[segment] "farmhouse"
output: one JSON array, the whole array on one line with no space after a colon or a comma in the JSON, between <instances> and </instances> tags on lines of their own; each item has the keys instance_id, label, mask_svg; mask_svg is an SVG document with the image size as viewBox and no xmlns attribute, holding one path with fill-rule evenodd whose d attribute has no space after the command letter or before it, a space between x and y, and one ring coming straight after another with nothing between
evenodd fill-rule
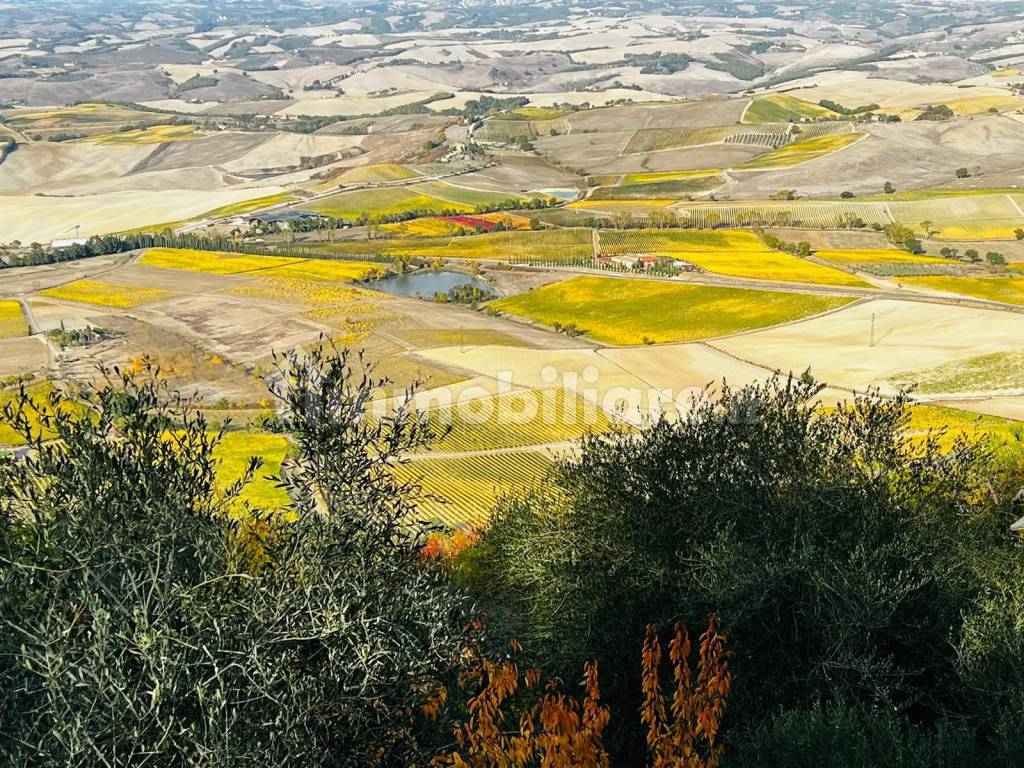
<instances>
[{"instance_id":1,"label":"farmhouse","mask_svg":"<svg viewBox=\"0 0 1024 768\"><path fill-rule=\"evenodd\" d=\"M612 264L629 268L649 270L656 266L669 267L689 272L696 271L696 266L691 263L657 254L641 253L626 253L624 254L601 256L597 260L606 264Z\"/></svg>"},{"instance_id":2,"label":"farmhouse","mask_svg":"<svg viewBox=\"0 0 1024 768\"><path fill-rule=\"evenodd\" d=\"M319 213L309 211L287 210L288 211L267 212L253 213L244 217L244 222L249 225L257 224L257 223L265 225L276 224L286 224L292 220L311 219L323 218Z\"/></svg>"}]
</instances>

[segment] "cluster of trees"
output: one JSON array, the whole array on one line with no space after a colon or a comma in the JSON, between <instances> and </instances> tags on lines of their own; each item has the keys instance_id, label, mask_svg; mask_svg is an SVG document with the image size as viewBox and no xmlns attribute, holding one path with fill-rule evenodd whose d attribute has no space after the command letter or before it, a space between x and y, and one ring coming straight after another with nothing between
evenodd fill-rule
<instances>
[{"instance_id":1,"label":"cluster of trees","mask_svg":"<svg viewBox=\"0 0 1024 768\"><path fill-rule=\"evenodd\" d=\"M974 263L979 263L983 260L981 254L975 249L966 249L961 256L959 249L946 246L940 249L939 255L944 258L956 260L958 259ZM1005 266L1007 262L1005 257L1001 252L990 251L985 254L984 259L987 263L993 266Z\"/></svg>"},{"instance_id":2,"label":"cluster of trees","mask_svg":"<svg viewBox=\"0 0 1024 768\"><path fill-rule=\"evenodd\" d=\"M873 103L852 108L848 108L841 104L832 100L826 99L819 101L819 105L836 113L848 116L855 116L875 112L880 108L878 104Z\"/></svg>"},{"instance_id":3,"label":"cluster of trees","mask_svg":"<svg viewBox=\"0 0 1024 768\"><path fill-rule=\"evenodd\" d=\"M434 301L438 303L448 303L468 305L474 308L481 304L496 298L496 294L492 291L469 283L460 285L454 286L446 292L439 292L434 294Z\"/></svg>"},{"instance_id":4,"label":"cluster of trees","mask_svg":"<svg viewBox=\"0 0 1024 768\"><path fill-rule=\"evenodd\" d=\"M650 54L625 54L624 59L629 66L641 66L641 74L673 74L685 70L694 59L685 53L665 53L658 51Z\"/></svg>"},{"instance_id":5,"label":"cluster of trees","mask_svg":"<svg viewBox=\"0 0 1024 768\"><path fill-rule=\"evenodd\" d=\"M210 237L192 234L175 234L167 229L164 233L136 233L124 235L108 235L91 237L85 242L58 248L46 247L34 242L27 252L11 254L6 262L0 260L0 268L59 263L84 258L122 253L146 248L161 247L292 257L310 259L345 259L347 255L335 252L329 254L319 251L290 246L278 246L272 249L222 236ZM378 254L359 254L351 256L356 260L373 261L381 263L395 263L395 258Z\"/></svg>"},{"instance_id":6,"label":"cluster of trees","mask_svg":"<svg viewBox=\"0 0 1024 768\"><path fill-rule=\"evenodd\" d=\"M776 250L783 251L802 258L806 258L812 255L812 249L810 243L805 241L801 241L797 243L791 243L783 240L772 234L759 229L757 233L766 245Z\"/></svg>"},{"instance_id":7,"label":"cluster of trees","mask_svg":"<svg viewBox=\"0 0 1024 768\"><path fill-rule=\"evenodd\" d=\"M106 383L80 393L69 408L55 392L39 403L24 395L4 407L2 419L24 433L34 451L25 461L0 460L0 761L8 765L549 766L553 768L763 766L1014 766L1024 760L1024 558L1006 528L1019 512L1020 464L969 438L907 437L908 401L859 396L847 408L819 409L820 386L803 377L700 396L683 418L588 437L555 466L545 485L500 502L491 524L478 534L447 539L416 521L417 487L396 481L392 466L435 436L430 419L402 407L385 419L365 417L378 385L362 360L317 347L282 359L270 380L294 448L281 480L292 501L288 511L245 509L238 498L259 462L227 488L215 476L217 435L194 408L151 375L108 372ZM684 625L707 628L693 645ZM557 681L581 679L579 696Z\"/></svg>"},{"instance_id":8,"label":"cluster of trees","mask_svg":"<svg viewBox=\"0 0 1024 768\"><path fill-rule=\"evenodd\" d=\"M87 325L82 328L66 329L62 321L60 327L51 330L48 335L51 340L62 347L76 347L89 346L114 337L120 335L117 331L105 327Z\"/></svg>"},{"instance_id":9,"label":"cluster of trees","mask_svg":"<svg viewBox=\"0 0 1024 768\"><path fill-rule=\"evenodd\" d=\"M908 226L896 223L890 223L881 228L892 243L899 245L912 253L917 254L924 252L923 245L915 230Z\"/></svg>"},{"instance_id":10,"label":"cluster of trees","mask_svg":"<svg viewBox=\"0 0 1024 768\"><path fill-rule=\"evenodd\" d=\"M952 109L942 103L938 105L928 105L919 115L915 117L915 121L944 121L952 119L955 115Z\"/></svg>"}]
</instances>

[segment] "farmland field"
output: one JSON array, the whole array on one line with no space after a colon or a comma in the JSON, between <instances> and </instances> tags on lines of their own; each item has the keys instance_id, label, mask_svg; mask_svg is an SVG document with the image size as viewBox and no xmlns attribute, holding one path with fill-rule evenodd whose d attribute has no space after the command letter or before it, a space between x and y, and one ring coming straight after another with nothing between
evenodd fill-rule
<instances>
[{"instance_id":1,"label":"farmland field","mask_svg":"<svg viewBox=\"0 0 1024 768\"><path fill-rule=\"evenodd\" d=\"M244 475L253 456L262 459L262 466L255 474L252 482L246 486L236 501L240 504L247 504L254 509L272 509L286 506L289 501L288 493L271 478L279 475L282 461L285 457L288 445L287 439L283 435L246 432L226 432L213 451L213 457L216 463L217 486L221 490L225 490Z\"/></svg>"},{"instance_id":2,"label":"farmland field","mask_svg":"<svg viewBox=\"0 0 1024 768\"><path fill-rule=\"evenodd\" d=\"M122 131L93 136L81 140L89 143L113 145L156 144L191 140L201 138L201 134L197 133L195 127L190 125L161 125L153 127L135 130Z\"/></svg>"},{"instance_id":3,"label":"farmland field","mask_svg":"<svg viewBox=\"0 0 1024 768\"><path fill-rule=\"evenodd\" d=\"M579 398L560 389L529 390L504 394L495 397L472 400L447 408L430 410L431 425L437 434L451 426L451 432L429 446L429 450L443 452L465 452L489 449L521 448L568 441L578 438L585 432L604 432L612 423L602 410L587 405Z\"/></svg>"},{"instance_id":4,"label":"farmland field","mask_svg":"<svg viewBox=\"0 0 1024 768\"><path fill-rule=\"evenodd\" d=\"M292 265L297 260L283 257L254 256L234 253L165 248L149 248L138 262L146 266L227 275Z\"/></svg>"},{"instance_id":5,"label":"farmland field","mask_svg":"<svg viewBox=\"0 0 1024 768\"><path fill-rule=\"evenodd\" d=\"M161 289L121 285L98 280L84 279L43 291L41 295L61 300L125 309L162 300L171 296L171 292Z\"/></svg>"},{"instance_id":6,"label":"farmland field","mask_svg":"<svg viewBox=\"0 0 1024 768\"><path fill-rule=\"evenodd\" d=\"M642 183L623 184L622 186L600 187L591 192L589 200L635 200L672 198L680 198L693 194L710 191L720 186L727 181L723 175L702 173L671 180Z\"/></svg>"},{"instance_id":7,"label":"farmland field","mask_svg":"<svg viewBox=\"0 0 1024 768\"><path fill-rule=\"evenodd\" d=\"M543 136L568 133L570 129L570 123L561 117L555 117L548 119L511 119L493 118L484 122L474 135L479 142L502 143L523 139L531 139Z\"/></svg>"},{"instance_id":8,"label":"farmland field","mask_svg":"<svg viewBox=\"0 0 1024 768\"><path fill-rule=\"evenodd\" d=\"M622 177L621 186L643 185L682 180L697 177L717 175L721 173L719 169L704 169L703 170L638 173L627 174ZM608 184L615 184L614 180Z\"/></svg>"},{"instance_id":9,"label":"farmland field","mask_svg":"<svg viewBox=\"0 0 1024 768\"><path fill-rule=\"evenodd\" d=\"M479 526L486 522L488 512L497 498L505 493L520 492L535 485L551 468L551 460L545 453L534 451L524 451L511 453L490 454L453 458L425 458L397 466L395 470L396 476L403 481L420 481L424 493L435 498L423 498L418 504L418 516L424 519L438 521L449 527Z\"/></svg>"},{"instance_id":10,"label":"farmland field","mask_svg":"<svg viewBox=\"0 0 1024 768\"><path fill-rule=\"evenodd\" d=\"M754 158L736 166L735 170L757 170L789 167L812 160L842 149L860 140L864 136L856 133L842 133L803 140L792 143L759 157Z\"/></svg>"},{"instance_id":11,"label":"farmland field","mask_svg":"<svg viewBox=\"0 0 1024 768\"><path fill-rule=\"evenodd\" d=\"M815 256L821 259L837 265L854 266L862 264L881 263L941 264L948 264L950 260L936 257L912 254L906 251L895 249L841 249L837 250L820 250L815 252Z\"/></svg>"},{"instance_id":12,"label":"farmland field","mask_svg":"<svg viewBox=\"0 0 1024 768\"><path fill-rule=\"evenodd\" d=\"M464 205L476 207L492 205L512 200L523 200L517 195L492 192L459 186L442 182L426 182L413 185L409 189L423 195L460 206Z\"/></svg>"},{"instance_id":13,"label":"farmland field","mask_svg":"<svg viewBox=\"0 0 1024 768\"><path fill-rule=\"evenodd\" d=\"M20 303L14 300L0 300L0 338L7 338L25 335L28 331L28 326L23 315Z\"/></svg>"},{"instance_id":14,"label":"farmland field","mask_svg":"<svg viewBox=\"0 0 1024 768\"><path fill-rule=\"evenodd\" d=\"M429 245L398 245L395 252L427 258L480 258L509 260L567 261L592 258L593 254L593 238L589 229L575 228L571 229L528 231L508 231L452 238L443 244Z\"/></svg>"},{"instance_id":15,"label":"farmland field","mask_svg":"<svg viewBox=\"0 0 1024 768\"><path fill-rule=\"evenodd\" d=\"M454 212L472 212L475 206L440 199L416 192L406 187L390 187L341 193L297 206L303 210L307 210L340 219L357 220L364 216L370 218L392 214L415 213L432 214Z\"/></svg>"},{"instance_id":16,"label":"farmland field","mask_svg":"<svg viewBox=\"0 0 1024 768\"><path fill-rule=\"evenodd\" d=\"M820 229L846 228L848 220L859 219L869 226L876 224L883 226L892 221L888 206L883 203L861 203L849 201L821 202L799 201L711 202L679 203L672 207L680 216L698 228L710 228L718 226L801 226Z\"/></svg>"},{"instance_id":17,"label":"farmland field","mask_svg":"<svg viewBox=\"0 0 1024 768\"><path fill-rule=\"evenodd\" d=\"M419 174L405 166L389 163L385 163L354 168L343 173L333 180L343 184L349 184L383 182L404 180L417 178Z\"/></svg>"},{"instance_id":18,"label":"farmland field","mask_svg":"<svg viewBox=\"0 0 1024 768\"><path fill-rule=\"evenodd\" d=\"M802 118L811 119L839 117L836 113L818 105L784 94L774 94L760 97L750 103L743 115L743 122L748 123L783 122L798 122Z\"/></svg>"},{"instance_id":19,"label":"farmland field","mask_svg":"<svg viewBox=\"0 0 1024 768\"><path fill-rule=\"evenodd\" d=\"M161 123L167 121L167 116L116 105L96 103L83 103L59 108L33 108L17 110L6 115L5 122L15 128L45 137L58 133L68 133L92 135L111 132L124 125L137 125L141 123Z\"/></svg>"},{"instance_id":20,"label":"farmland field","mask_svg":"<svg viewBox=\"0 0 1024 768\"><path fill-rule=\"evenodd\" d=\"M981 392L996 392L1002 390L1024 390L1024 352L1018 350L982 355L917 371L911 371L893 376L891 381L902 386L913 387L915 392L925 394Z\"/></svg>"},{"instance_id":21,"label":"farmland field","mask_svg":"<svg viewBox=\"0 0 1024 768\"><path fill-rule=\"evenodd\" d=\"M1024 306L1024 277L998 277L922 276L920 277L909 277L904 280L909 284L949 293L955 293L992 301Z\"/></svg>"},{"instance_id":22,"label":"farmland field","mask_svg":"<svg viewBox=\"0 0 1024 768\"><path fill-rule=\"evenodd\" d=\"M734 130L730 125L720 127L664 129L641 129L633 134L623 149L622 154L643 153L675 148L717 143L724 141Z\"/></svg>"},{"instance_id":23,"label":"farmland field","mask_svg":"<svg viewBox=\"0 0 1024 768\"><path fill-rule=\"evenodd\" d=\"M628 231L600 233L601 254L647 253L667 255L694 264L707 271L736 277L851 286L866 286L862 281L848 273L822 266L789 254L773 250L751 233L737 230L697 231L631 230Z\"/></svg>"},{"instance_id":24,"label":"farmland field","mask_svg":"<svg viewBox=\"0 0 1024 768\"><path fill-rule=\"evenodd\" d=\"M582 276L491 303L495 308L532 319L548 325L574 323L595 340L618 345L638 345L645 341L660 342L690 341L726 335L791 321L841 307L853 299L800 294L688 285L661 281Z\"/></svg>"}]
</instances>

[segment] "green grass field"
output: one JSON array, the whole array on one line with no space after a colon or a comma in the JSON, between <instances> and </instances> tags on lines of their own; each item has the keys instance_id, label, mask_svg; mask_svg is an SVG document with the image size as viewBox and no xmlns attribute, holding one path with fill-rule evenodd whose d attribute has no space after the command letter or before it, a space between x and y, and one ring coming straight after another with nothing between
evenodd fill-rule
<instances>
[{"instance_id":1,"label":"green grass field","mask_svg":"<svg viewBox=\"0 0 1024 768\"><path fill-rule=\"evenodd\" d=\"M748 107L743 116L743 122L748 123L783 122L798 122L802 118L812 119L840 117L836 113L818 105L784 94L772 94L755 99Z\"/></svg>"},{"instance_id":2,"label":"green grass field","mask_svg":"<svg viewBox=\"0 0 1024 768\"><path fill-rule=\"evenodd\" d=\"M855 133L826 135L789 144L735 166L734 170L764 170L791 167L827 155L844 148L860 140L864 135Z\"/></svg>"},{"instance_id":3,"label":"green grass field","mask_svg":"<svg viewBox=\"0 0 1024 768\"><path fill-rule=\"evenodd\" d=\"M948 363L928 369L907 372L892 378L893 383L902 386L913 387L915 391L925 394L947 393L988 392L1024 389L1024 350L994 353Z\"/></svg>"},{"instance_id":4,"label":"green grass field","mask_svg":"<svg viewBox=\"0 0 1024 768\"><path fill-rule=\"evenodd\" d=\"M412 241L406 243L392 241L386 248L387 252L427 258L480 258L502 260L518 260L525 259L563 261L592 258L593 250L591 230L582 228L532 231L509 231L451 238L446 240L436 240L431 243Z\"/></svg>"},{"instance_id":5,"label":"green grass field","mask_svg":"<svg viewBox=\"0 0 1024 768\"><path fill-rule=\"evenodd\" d=\"M343 184L351 184L396 181L417 178L419 174L404 166L390 163L385 163L354 168L343 173L333 180Z\"/></svg>"},{"instance_id":6,"label":"green grass field","mask_svg":"<svg viewBox=\"0 0 1024 768\"><path fill-rule=\"evenodd\" d=\"M905 283L944 292L960 294L976 298L1005 303L1024 306L1024 277L996 277L990 278L980 277L940 276L916 276L903 279Z\"/></svg>"},{"instance_id":7,"label":"green grass field","mask_svg":"<svg viewBox=\"0 0 1024 768\"><path fill-rule=\"evenodd\" d=\"M720 174L720 169L706 169L702 170L657 172L627 174L622 177L621 186L643 185L682 180L691 178L716 175Z\"/></svg>"},{"instance_id":8,"label":"green grass field","mask_svg":"<svg viewBox=\"0 0 1024 768\"><path fill-rule=\"evenodd\" d=\"M431 214L453 211L464 213L472 212L475 206L441 199L415 192L410 187L388 187L344 192L301 205L300 208L313 211L336 218L351 220L356 220L365 215L370 218L392 214L416 213Z\"/></svg>"},{"instance_id":9,"label":"green grass field","mask_svg":"<svg viewBox=\"0 0 1024 768\"><path fill-rule=\"evenodd\" d=\"M620 186L600 187L594 190L589 197L590 200L637 200L675 198L682 198L692 194L697 194L715 189L725 183L725 178L718 174L701 174L681 178L647 182L624 183Z\"/></svg>"},{"instance_id":10,"label":"green grass field","mask_svg":"<svg viewBox=\"0 0 1024 768\"><path fill-rule=\"evenodd\" d=\"M270 477L279 475L282 461L286 454L288 443L283 435L246 432L226 432L212 454L217 463L217 485L223 490L242 477L248 467L250 459L255 456L263 460L263 465L238 499L239 503L246 502L252 507L266 509L283 507L289 503L289 498L284 489L279 487Z\"/></svg>"},{"instance_id":11,"label":"green grass field","mask_svg":"<svg viewBox=\"0 0 1024 768\"><path fill-rule=\"evenodd\" d=\"M111 283L97 280L84 279L43 291L40 295L56 299L116 308L126 309L161 300L172 296L171 292L161 289L130 286Z\"/></svg>"},{"instance_id":12,"label":"green grass field","mask_svg":"<svg viewBox=\"0 0 1024 768\"><path fill-rule=\"evenodd\" d=\"M840 307L853 300L846 298L679 284L665 281L582 276L493 302L493 307L549 325L574 323L595 340L617 345L637 345L645 342L676 342L718 337L799 319Z\"/></svg>"},{"instance_id":13,"label":"green grass field","mask_svg":"<svg viewBox=\"0 0 1024 768\"><path fill-rule=\"evenodd\" d=\"M480 206L489 206L511 200L525 200L521 196L510 193L503 193L481 190L440 182L426 182L409 187L420 194L457 205Z\"/></svg>"},{"instance_id":14,"label":"green grass field","mask_svg":"<svg viewBox=\"0 0 1024 768\"><path fill-rule=\"evenodd\" d=\"M0 338L7 338L21 336L28 334L28 327L19 302L15 300L0 300Z\"/></svg>"}]
</instances>

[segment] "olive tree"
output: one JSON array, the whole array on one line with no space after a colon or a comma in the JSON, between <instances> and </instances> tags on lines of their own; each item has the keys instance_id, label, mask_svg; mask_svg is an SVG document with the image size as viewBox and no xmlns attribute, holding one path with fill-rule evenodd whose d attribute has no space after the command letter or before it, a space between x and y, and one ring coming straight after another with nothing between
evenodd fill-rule
<instances>
[{"instance_id":1,"label":"olive tree","mask_svg":"<svg viewBox=\"0 0 1024 768\"><path fill-rule=\"evenodd\" d=\"M28 459L0 461L0 762L4 765L306 766L409 765L422 758L425 731L416 714L421 695L456 665L469 606L444 576L421 562L424 527L413 522L416 489L395 481L389 467L430 437L423 418L402 408L387 418L368 419L365 412L379 382L354 373L346 355L317 350L283 359L273 381L296 446L283 484L293 502L282 509L252 509L240 503L240 491L261 466L255 460L241 480L225 488L217 479L215 451L220 437L191 405L151 376L109 371L104 382L69 400L56 394L38 401L25 394L2 414L30 443Z\"/></svg>"}]
</instances>

